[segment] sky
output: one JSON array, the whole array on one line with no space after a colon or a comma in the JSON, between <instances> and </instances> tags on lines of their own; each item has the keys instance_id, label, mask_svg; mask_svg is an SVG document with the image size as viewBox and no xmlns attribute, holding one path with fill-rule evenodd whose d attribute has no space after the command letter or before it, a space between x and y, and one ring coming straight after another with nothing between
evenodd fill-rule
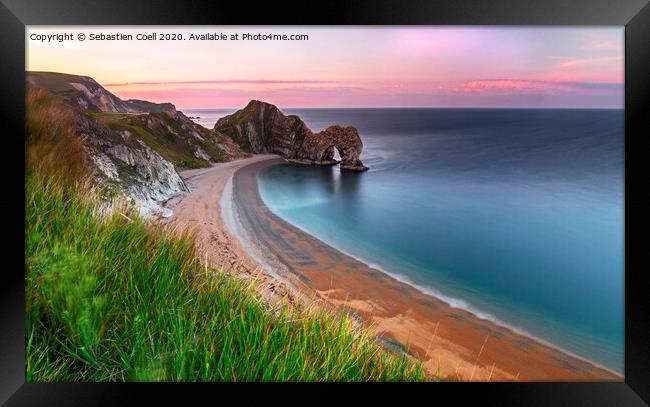
<instances>
[{"instance_id":1,"label":"sky","mask_svg":"<svg viewBox=\"0 0 650 407\"><path fill-rule=\"evenodd\" d=\"M27 32L26 70L51 71L90 76L122 99L132 98L173 103L180 109L207 108L240 108L253 98L287 108L348 107L607 108L623 108L624 46L623 27L421 27L202 27L44 26L29 26ZM242 40L244 33L265 34L307 35L307 40ZM113 41L90 40L90 34L132 34L133 40ZM189 35L224 33L228 40L190 40ZM41 40L37 35L71 33L74 40ZM136 34L159 33L156 41L136 40ZM161 34L182 34L183 41L161 41ZM84 41L77 40L79 32L87 35Z\"/></svg>"}]
</instances>

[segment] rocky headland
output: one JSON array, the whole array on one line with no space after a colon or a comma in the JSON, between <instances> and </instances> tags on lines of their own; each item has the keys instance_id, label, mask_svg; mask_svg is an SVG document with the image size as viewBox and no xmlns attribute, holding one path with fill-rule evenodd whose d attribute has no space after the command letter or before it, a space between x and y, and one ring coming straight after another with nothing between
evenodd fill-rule
<instances>
[{"instance_id":1,"label":"rocky headland","mask_svg":"<svg viewBox=\"0 0 650 407\"><path fill-rule=\"evenodd\" d=\"M335 158L335 149L339 151L341 169L359 171L364 171L368 169L360 160L363 144L356 128L351 126L345 127L334 125L318 133L313 133L299 117L294 115L285 116L275 105L255 100L251 100L245 108L218 120L213 129L218 132L230 137L245 151L258 154L267 153L277 154L294 163L314 165L334 165L340 163Z\"/></svg>"},{"instance_id":2,"label":"rocky headland","mask_svg":"<svg viewBox=\"0 0 650 407\"><path fill-rule=\"evenodd\" d=\"M169 218L173 212L161 203L178 194L189 192L189 188L178 173L185 170L210 167L214 164L249 157L253 154L275 153L292 162L304 164L331 165L340 163L334 157L337 148L341 157L341 169L362 171L367 169L359 159L363 145L355 127L332 126L315 135L298 116L286 116L276 107L267 103L253 100L245 108L219 120L214 129L208 129L196 123L179 111L170 103L156 103L135 99L123 100L111 93L90 77L51 72L26 72L28 114L41 114L52 126L64 116L68 127L81 144L87 166L100 185L114 187L140 210L143 216L157 215Z\"/></svg>"}]
</instances>

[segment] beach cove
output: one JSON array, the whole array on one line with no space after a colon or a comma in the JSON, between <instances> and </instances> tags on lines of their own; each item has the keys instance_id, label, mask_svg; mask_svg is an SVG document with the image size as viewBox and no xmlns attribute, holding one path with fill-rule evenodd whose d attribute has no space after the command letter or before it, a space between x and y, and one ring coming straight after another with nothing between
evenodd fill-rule
<instances>
[{"instance_id":1,"label":"beach cove","mask_svg":"<svg viewBox=\"0 0 650 407\"><path fill-rule=\"evenodd\" d=\"M452 379L485 381L514 380L621 380L622 376L530 337L476 316L468 311L454 307L355 259L299 229L271 212L261 199L257 183L257 173L265 168L285 162L275 156L266 155L215 165L211 168L187 171L181 174L193 192L173 199L164 204L175 212L167 222L179 228L191 227L198 233L198 250L212 266L230 265L231 271L260 281L259 287L266 298L280 297L309 303L318 300L355 313L389 344L399 347L422 360L431 373ZM233 199L232 215L222 209L223 196ZM232 219L223 219L234 215L237 225L232 225Z\"/></svg>"}]
</instances>

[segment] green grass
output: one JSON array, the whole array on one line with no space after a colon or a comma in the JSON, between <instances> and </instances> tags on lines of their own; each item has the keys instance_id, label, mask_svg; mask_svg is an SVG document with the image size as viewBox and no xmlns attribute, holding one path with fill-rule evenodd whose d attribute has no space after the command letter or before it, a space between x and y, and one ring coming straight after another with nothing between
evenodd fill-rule
<instances>
[{"instance_id":1,"label":"green grass","mask_svg":"<svg viewBox=\"0 0 650 407\"><path fill-rule=\"evenodd\" d=\"M129 209L117 207L110 215L100 216L98 209L101 200L115 195L114 185L100 188L91 182L83 165L83 150L75 131L75 113L59 100L42 91L29 91L26 100L26 204L25 243L26 268L25 283L26 381L313 381L396 381L427 380L421 364L402 353L393 353L381 347L366 328L361 327L349 316L320 309L273 308L262 302L252 285L247 285L239 278L206 268L196 257L194 238L189 234L172 234L161 226L145 222Z\"/></svg>"},{"instance_id":2,"label":"green grass","mask_svg":"<svg viewBox=\"0 0 650 407\"><path fill-rule=\"evenodd\" d=\"M420 380L425 378L421 365L404 355L393 354L380 347L365 328L357 329L351 317L322 310L282 308L273 309L261 302L253 287L232 276L206 269L195 256L192 235L172 235L159 226L145 222L127 210L117 210L107 217L99 217L95 199L84 182L29 166L26 181L26 381L292 381L385 381Z\"/></svg>"}]
</instances>

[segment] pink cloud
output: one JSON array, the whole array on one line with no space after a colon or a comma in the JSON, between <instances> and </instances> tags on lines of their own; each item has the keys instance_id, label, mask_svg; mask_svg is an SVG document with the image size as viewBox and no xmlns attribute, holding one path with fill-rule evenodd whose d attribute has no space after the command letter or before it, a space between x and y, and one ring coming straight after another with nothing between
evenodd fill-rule
<instances>
[{"instance_id":1,"label":"pink cloud","mask_svg":"<svg viewBox=\"0 0 650 407\"><path fill-rule=\"evenodd\" d=\"M616 56L593 58L579 58L571 59L559 65L559 68L564 69L571 69L576 68L591 67L595 65L599 65L604 63L617 62L622 62L623 58L619 55L620 56Z\"/></svg>"},{"instance_id":2,"label":"pink cloud","mask_svg":"<svg viewBox=\"0 0 650 407\"><path fill-rule=\"evenodd\" d=\"M246 105L252 99L259 99L282 106L314 107L333 106L341 102L357 98L361 100L365 99L369 93L362 88L353 86L339 86L317 87L302 86L301 87L259 88L191 88L140 89L111 91L122 99L142 99L157 102L171 102L178 106L186 108L221 107L237 107Z\"/></svg>"},{"instance_id":3,"label":"pink cloud","mask_svg":"<svg viewBox=\"0 0 650 407\"><path fill-rule=\"evenodd\" d=\"M532 106L541 103L551 106L565 106L569 103L580 103L586 106L617 106L622 98L622 83L610 82L559 81L501 78L470 80L458 83L428 82L373 82L342 85L338 84L299 84L273 85L244 83L239 85L228 83L221 86L189 86L182 87L150 85L118 86L110 91L124 99L143 99L158 102L171 102L180 108L210 108L225 107L232 108L246 105L252 99L259 99L284 107L387 107L394 106L431 107L454 107L470 104L474 106Z\"/></svg>"},{"instance_id":4,"label":"pink cloud","mask_svg":"<svg viewBox=\"0 0 650 407\"><path fill-rule=\"evenodd\" d=\"M523 80L501 79L492 79L488 80L475 80L467 81L454 90L464 93L489 92L512 93L519 93L525 91L529 91L533 90L538 91L547 89L547 87L542 84L537 84L530 81Z\"/></svg>"},{"instance_id":5,"label":"pink cloud","mask_svg":"<svg viewBox=\"0 0 650 407\"><path fill-rule=\"evenodd\" d=\"M318 80L269 80L265 79L255 80L249 80L233 79L231 80L214 80L174 81L134 82L112 83L103 84L104 87L119 87L137 85L165 85L194 84L202 85L217 84L317 84L338 83L338 81Z\"/></svg>"},{"instance_id":6,"label":"pink cloud","mask_svg":"<svg viewBox=\"0 0 650 407\"><path fill-rule=\"evenodd\" d=\"M623 83L623 55L586 58L564 58L554 67L545 73L540 79L555 81L603 82L610 82Z\"/></svg>"},{"instance_id":7,"label":"pink cloud","mask_svg":"<svg viewBox=\"0 0 650 407\"><path fill-rule=\"evenodd\" d=\"M573 92L584 93L603 93L620 92L622 89L622 84L613 82L591 82L569 81L524 80L510 79L487 79L483 80L470 80L453 89L457 92L466 93L476 93L508 95L523 94L552 94Z\"/></svg>"}]
</instances>

